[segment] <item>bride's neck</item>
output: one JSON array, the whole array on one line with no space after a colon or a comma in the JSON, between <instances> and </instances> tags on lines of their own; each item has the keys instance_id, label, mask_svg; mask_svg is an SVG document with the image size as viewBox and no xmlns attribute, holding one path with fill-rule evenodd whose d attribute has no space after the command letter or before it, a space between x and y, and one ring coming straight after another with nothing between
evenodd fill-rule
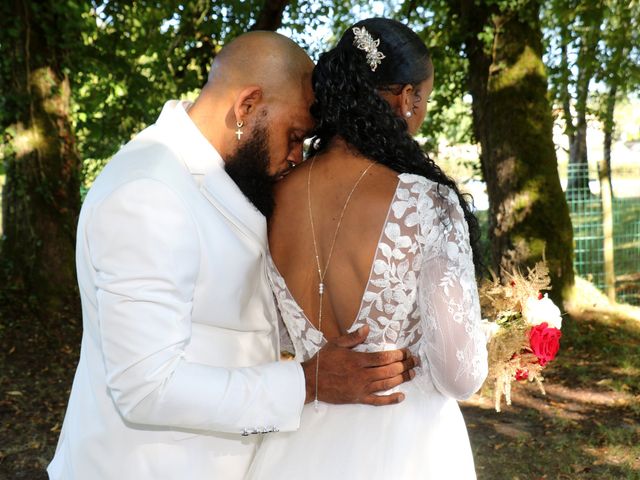
<instances>
[{"instance_id":1,"label":"bride's neck","mask_svg":"<svg viewBox=\"0 0 640 480\"><path fill-rule=\"evenodd\" d=\"M363 159L365 158L355 147L350 144L340 136L334 136L329 142L327 148L322 152L328 156L337 156L341 158L350 157L352 158Z\"/></svg>"}]
</instances>

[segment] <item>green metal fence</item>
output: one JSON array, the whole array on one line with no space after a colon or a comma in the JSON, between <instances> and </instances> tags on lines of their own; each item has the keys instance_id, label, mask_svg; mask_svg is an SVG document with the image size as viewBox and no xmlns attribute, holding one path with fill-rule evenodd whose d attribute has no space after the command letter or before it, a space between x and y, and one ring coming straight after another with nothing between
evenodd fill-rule
<instances>
[{"instance_id":1,"label":"green metal fence","mask_svg":"<svg viewBox=\"0 0 640 480\"><path fill-rule=\"evenodd\" d=\"M588 179L588 188L566 189L566 195L570 210L574 234L574 266L577 273L591 281L602 290L606 289L604 269L604 237L602 204L597 173L593 165L590 170L588 165L569 165L568 177ZM640 165L636 172L617 172L613 171L613 199L612 204L615 283L616 298L618 302L640 305L640 181L632 197L616 197L616 179L628 175L628 178L640 178Z\"/></svg>"}]
</instances>

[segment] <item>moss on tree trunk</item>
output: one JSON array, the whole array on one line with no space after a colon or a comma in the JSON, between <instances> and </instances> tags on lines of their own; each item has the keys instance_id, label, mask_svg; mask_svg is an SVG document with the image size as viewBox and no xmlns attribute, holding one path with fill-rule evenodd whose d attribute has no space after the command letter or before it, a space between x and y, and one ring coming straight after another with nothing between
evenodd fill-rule
<instances>
[{"instance_id":1,"label":"moss on tree trunk","mask_svg":"<svg viewBox=\"0 0 640 480\"><path fill-rule=\"evenodd\" d=\"M66 3L17 1L4 3L0 10L0 41L2 52L0 85L4 98L4 111L1 119L4 132L4 158L6 170L6 181L3 191L3 237L1 246L3 281L14 287L25 289L41 308L58 308L74 296L76 289L74 257L75 231L80 202L79 188L81 164L76 148L70 117L70 94L69 79L65 73L66 45L78 44L82 38L70 38L73 31L67 25L75 11Z\"/></svg>"},{"instance_id":2,"label":"moss on tree trunk","mask_svg":"<svg viewBox=\"0 0 640 480\"><path fill-rule=\"evenodd\" d=\"M490 203L490 235L494 267L514 265L530 266L545 255L551 272L554 299L558 300L567 293L574 280L572 263L573 247L572 228L567 204L560 185L554 146L552 139L552 116L547 96L547 82L542 56L541 30L538 19L539 5L535 2L520 3L517 11L509 11L507 2L502 10L497 3L465 1L452 3L460 15L465 35L465 50L470 62L469 84L473 99L474 133L481 145L481 163Z\"/></svg>"}]
</instances>

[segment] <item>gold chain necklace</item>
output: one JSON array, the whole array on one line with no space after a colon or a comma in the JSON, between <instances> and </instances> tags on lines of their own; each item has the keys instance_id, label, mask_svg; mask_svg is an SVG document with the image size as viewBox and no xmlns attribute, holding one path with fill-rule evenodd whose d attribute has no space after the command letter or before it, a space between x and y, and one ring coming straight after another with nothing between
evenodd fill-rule
<instances>
[{"instance_id":1,"label":"gold chain necklace","mask_svg":"<svg viewBox=\"0 0 640 480\"><path fill-rule=\"evenodd\" d=\"M327 259L323 270L321 267L313 219L310 188L311 180L311 174L315 160L315 155L311 161L308 173L307 189L309 216L311 228L316 262L317 266L319 282L318 286L319 300L318 323L318 331L322 332L322 312L323 298L325 287L324 281L329 267L340 226L348 205L353 194L360 182L368 171L375 164L372 163L361 173L347 197L338 220L338 224L334 233ZM316 355L315 382L315 389L314 408L318 411L318 379L320 350Z\"/></svg>"}]
</instances>

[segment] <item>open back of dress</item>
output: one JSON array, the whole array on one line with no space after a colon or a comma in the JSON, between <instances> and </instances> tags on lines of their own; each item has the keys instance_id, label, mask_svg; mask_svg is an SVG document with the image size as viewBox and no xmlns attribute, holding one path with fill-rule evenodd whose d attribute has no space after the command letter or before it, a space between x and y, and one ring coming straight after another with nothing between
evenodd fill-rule
<instances>
[{"instance_id":1,"label":"open back of dress","mask_svg":"<svg viewBox=\"0 0 640 480\"><path fill-rule=\"evenodd\" d=\"M401 174L380 237L358 313L350 331L368 324L370 332L367 342L357 348L363 352L407 348L421 360L415 379L395 389L405 392L406 400L398 405L384 407L321 404L317 412L310 404L305 407L300 430L294 433L273 435L266 438L253 465L249 478L363 479L476 478L465 425L455 400L469 397L481 386L487 373L486 339L480 327L480 309L467 225L455 191L417 175ZM294 350L297 362L312 358L326 341L322 333L314 327L289 291L274 263L270 261L270 273L283 325L282 343Z\"/></svg>"}]
</instances>

